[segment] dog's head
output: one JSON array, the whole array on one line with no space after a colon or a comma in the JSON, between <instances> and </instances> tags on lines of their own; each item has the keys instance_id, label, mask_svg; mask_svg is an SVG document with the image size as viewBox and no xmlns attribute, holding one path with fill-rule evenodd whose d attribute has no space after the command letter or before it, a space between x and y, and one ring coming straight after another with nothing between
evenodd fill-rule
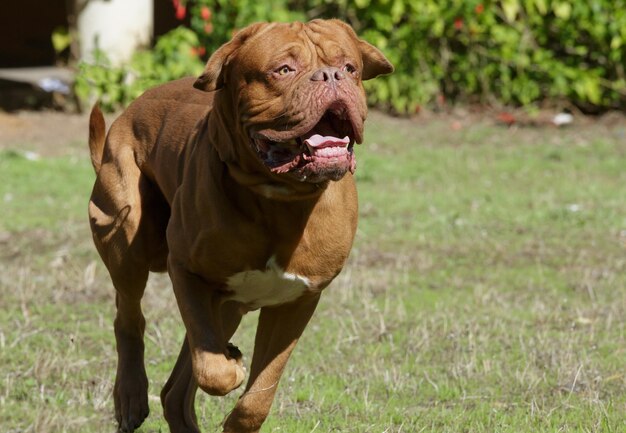
<instances>
[{"instance_id":1,"label":"dog's head","mask_svg":"<svg viewBox=\"0 0 626 433\"><path fill-rule=\"evenodd\" d=\"M352 28L338 20L314 20L307 23L257 23L243 29L211 56L202 75L197 80L193 87L207 91L221 90L216 96L216 108L235 116L235 131L230 131L234 143L246 142L244 149L230 149L230 157L236 161L251 157L275 175L286 176L294 180L315 183L340 179L349 171L353 172L355 168L353 145L362 141L367 108L362 81L393 72L393 66L377 48L358 38Z\"/></svg>"}]
</instances>

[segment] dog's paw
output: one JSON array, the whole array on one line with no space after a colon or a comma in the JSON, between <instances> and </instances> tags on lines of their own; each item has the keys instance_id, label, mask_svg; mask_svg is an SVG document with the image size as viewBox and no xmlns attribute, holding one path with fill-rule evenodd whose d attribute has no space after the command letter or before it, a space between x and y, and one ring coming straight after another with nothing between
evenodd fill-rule
<instances>
[{"instance_id":1,"label":"dog's paw","mask_svg":"<svg viewBox=\"0 0 626 433\"><path fill-rule=\"evenodd\" d=\"M233 344L229 342L227 345L228 355L231 361L235 360L237 375L237 384L234 389L239 387L243 382L245 378L246 374L246 368L243 364L243 355L239 348Z\"/></svg>"},{"instance_id":2,"label":"dog's paw","mask_svg":"<svg viewBox=\"0 0 626 433\"><path fill-rule=\"evenodd\" d=\"M241 352L234 346L230 344L228 346L228 355L211 353L206 351L198 350L192 355L192 364L194 376L200 388L207 393L211 395L223 396L240 386L244 381L246 372L242 360Z\"/></svg>"},{"instance_id":3,"label":"dog's paw","mask_svg":"<svg viewBox=\"0 0 626 433\"><path fill-rule=\"evenodd\" d=\"M116 380L113 393L114 397L116 419L118 423L118 432L129 433L139 428L149 413L147 386L147 377L139 375L131 379L126 379L119 377Z\"/></svg>"},{"instance_id":4,"label":"dog's paw","mask_svg":"<svg viewBox=\"0 0 626 433\"><path fill-rule=\"evenodd\" d=\"M234 359L239 363L243 362L242 361L242 357L243 357L242 353L237 346L229 342L227 345L228 356L233 359Z\"/></svg>"}]
</instances>

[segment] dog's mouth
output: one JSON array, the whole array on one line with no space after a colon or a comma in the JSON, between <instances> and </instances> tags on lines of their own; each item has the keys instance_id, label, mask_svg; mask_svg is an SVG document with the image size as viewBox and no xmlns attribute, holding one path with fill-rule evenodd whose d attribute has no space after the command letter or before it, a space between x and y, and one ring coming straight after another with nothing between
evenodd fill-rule
<instances>
[{"instance_id":1,"label":"dog's mouth","mask_svg":"<svg viewBox=\"0 0 626 433\"><path fill-rule=\"evenodd\" d=\"M348 108L344 105L338 104L327 109L315 125L311 128L306 128L304 134L294 130L295 136L289 137L284 137L284 132L278 133L272 130L263 130L252 135L252 143L260 158L272 172L278 174L291 173L301 181L318 182L325 180L338 180L348 172L354 173L356 166L353 150L354 143L360 139L360 135L351 118Z\"/></svg>"}]
</instances>

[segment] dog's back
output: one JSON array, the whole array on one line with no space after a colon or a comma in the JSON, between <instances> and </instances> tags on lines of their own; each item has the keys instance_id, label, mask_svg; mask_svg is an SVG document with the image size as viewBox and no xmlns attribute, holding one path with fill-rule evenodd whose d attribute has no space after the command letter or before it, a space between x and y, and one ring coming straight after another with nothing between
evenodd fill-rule
<instances>
[{"instance_id":1,"label":"dog's back","mask_svg":"<svg viewBox=\"0 0 626 433\"><path fill-rule=\"evenodd\" d=\"M197 90L192 86L196 78L188 77L155 87L147 91L137 99L113 122L105 140L103 115L96 105L92 110L90 121L90 132L89 143L92 163L97 174L103 163L110 162L129 151L133 152L135 164L149 179L156 183L168 202L170 202L177 187L179 162L186 143L196 124L205 117L212 106L213 94Z\"/></svg>"},{"instance_id":2,"label":"dog's back","mask_svg":"<svg viewBox=\"0 0 626 433\"><path fill-rule=\"evenodd\" d=\"M123 269L129 276L141 270L139 280L147 276L147 270L164 271L168 250L165 238L165 232L170 212L169 207L179 182L185 146L197 123L205 118L212 105L213 95L193 88L194 78L185 78L150 89L131 104L113 123L105 138L105 124L103 116L97 105L91 110L89 144L92 162L97 175L89 206L90 221L95 243L108 269Z\"/></svg>"}]
</instances>

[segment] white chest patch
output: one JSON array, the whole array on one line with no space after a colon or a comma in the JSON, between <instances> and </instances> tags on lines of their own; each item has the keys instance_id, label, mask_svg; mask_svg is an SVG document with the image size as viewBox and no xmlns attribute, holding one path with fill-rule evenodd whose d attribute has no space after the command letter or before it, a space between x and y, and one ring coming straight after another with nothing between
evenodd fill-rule
<instances>
[{"instance_id":1,"label":"white chest patch","mask_svg":"<svg viewBox=\"0 0 626 433\"><path fill-rule=\"evenodd\" d=\"M256 309L266 306L270 306L277 305L293 301L302 295L310 286L310 282L308 278L295 274L285 272L276 262L273 256L268 260L265 271L257 270L253 270L240 272L229 277L227 281L228 289L233 292L227 299L245 303L249 308Z\"/></svg>"}]
</instances>

